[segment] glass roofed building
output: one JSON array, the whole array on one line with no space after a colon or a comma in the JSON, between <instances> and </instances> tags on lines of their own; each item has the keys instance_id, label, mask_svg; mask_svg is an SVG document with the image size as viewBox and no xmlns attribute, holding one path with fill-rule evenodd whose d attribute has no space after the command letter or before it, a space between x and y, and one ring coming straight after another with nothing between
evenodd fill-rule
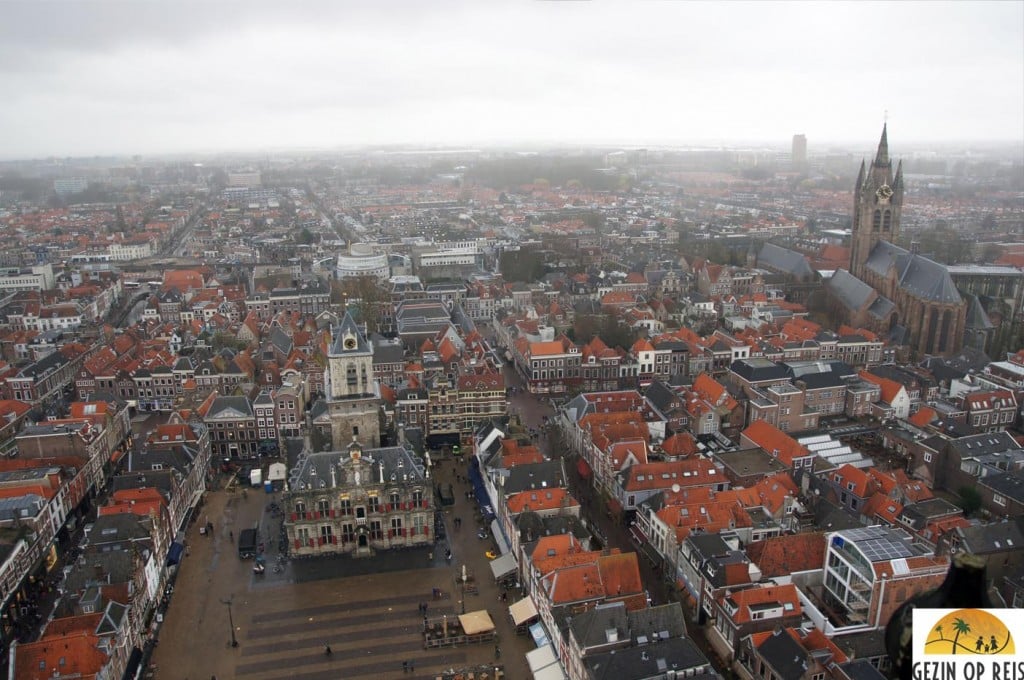
<instances>
[{"instance_id":1,"label":"glass roofed building","mask_svg":"<svg viewBox=\"0 0 1024 680\"><path fill-rule=\"evenodd\" d=\"M949 562L946 556L936 556L931 548L915 541L909 533L895 527L870 526L861 528L838 531L828 535L822 602L827 616L836 627L855 626L877 627L885 625L897 607L915 594L939 586L945 577Z\"/></svg>"}]
</instances>

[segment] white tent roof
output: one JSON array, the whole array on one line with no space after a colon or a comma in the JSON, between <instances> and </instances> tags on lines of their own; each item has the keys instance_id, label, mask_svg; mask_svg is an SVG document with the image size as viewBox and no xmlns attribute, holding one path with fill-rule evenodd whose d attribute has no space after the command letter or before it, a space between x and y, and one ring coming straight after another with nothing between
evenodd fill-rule
<instances>
[{"instance_id":1,"label":"white tent roof","mask_svg":"<svg viewBox=\"0 0 1024 680\"><path fill-rule=\"evenodd\" d=\"M512 617L515 626L517 626L539 615L533 602L531 597L527 596L509 607L509 612Z\"/></svg>"},{"instance_id":2,"label":"white tent roof","mask_svg":"<svg viewBox=\"0 0 1024 680\"><path fill-rule=\"evenodd\" d=\"M494 630L494 625L492 620L486 610L481 610L460 615L459 620L466 635L473 635L488 632Z\"/></svg>"},{"instance_id":3,"label":"white tent roof","mask_svg":"<svg viewBox=\"0 0 1024 680\"><path fill-rule=\"evenodd\" d=\"M552 646L549 644L531 651L525 655L532 673L535 680L565 680L566 677L554 653Z\"/></svg>"},{"instance_id":4,"label":"white tent roof","mask_svg":"<svg viewBox=\"0 0 1024 680\"><path fill-rule=\"evenodd\" d=\"M503 535L497 519L493 520L492 521L490 526L492 535L494 538L502 555L509 553L509 547Z\"/></svg>"},{"instance_id":5,"label":"white tent roof","mask_svg":"<svg viewBox=\"0 0 1024 680\"><path fill-rule=\"evenodd\" d=\"M566 677L560 665L556 663L548 666L534 673L534 680L566 680Z\"/></svg>"},{"instance_id":6,"label":"white tent roof","mask_svg":"<svg viewBox=\"0 0 1024 680\"><path fill-rule=\"evenodd\" d=\"M286 479L287 466L283 463L274 463L269 466L267 479L271 481L284 480Z\"/></svg>"},{"instance_id":7,"label":"white tent roof","mask_svg":"<svg viewBox=\"0 0 1024 680\"><path fill-rule=\"evenodd\" d=\"M558 664L552 645L548 644L527 653L526 657L530 670L534 673L553 664Z\"/></svg>"},{"instance_id":8,"label":"white tent roof","mask_svg":"<svg viewBox=\"0 0 1024 680\"><path fill-rule=\"evenodd\" d=\"M490 562L490 568L495 579L499 579L511 573L515 572L517 567L514 555L507 553Z\"/></svg>"}]
</instances>

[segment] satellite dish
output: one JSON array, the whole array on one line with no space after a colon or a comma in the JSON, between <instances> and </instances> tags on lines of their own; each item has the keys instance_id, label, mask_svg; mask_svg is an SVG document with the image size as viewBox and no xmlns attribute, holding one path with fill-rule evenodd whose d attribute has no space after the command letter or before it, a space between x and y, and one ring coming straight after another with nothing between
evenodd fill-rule
<instances>
[{"instance_id":1,"label":"satellite dish","mask_svg":"<svg viewBox=\"0 0 1024 680\"><path fill-rule=\"evenodd\" d=\"M672 485L671 490L675 493L679 493L680 491L680 484L676 483Z\"/></svg>"}]
</instances>

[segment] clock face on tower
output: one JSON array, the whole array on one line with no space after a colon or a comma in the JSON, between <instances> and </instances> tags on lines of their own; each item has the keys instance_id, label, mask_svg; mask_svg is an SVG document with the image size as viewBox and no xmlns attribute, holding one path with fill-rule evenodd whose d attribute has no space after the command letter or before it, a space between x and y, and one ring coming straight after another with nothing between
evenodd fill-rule
<instances>
[{"instance_id":1,"label":"clock face on tower","mask_svg":"<svg viewBox=\"0 0 1024 680\"><path fill-rule=\"evenodd\" d=\"M346 350L352 350L356 348L357 342L354 337L348 337L344 339L343 345Z\"/></svg>"},{"instance_id":2,"label":"clock face on tower","mask_svg":"<svg viewBox=\"0 0 1024 680\"><path fill-rule=\"evenodd\" d=\"M883 201L887 201L893 196L893 191L887 184L883 184L876 192L876 196L879 200Z\"/></svg>"}]
</instances>

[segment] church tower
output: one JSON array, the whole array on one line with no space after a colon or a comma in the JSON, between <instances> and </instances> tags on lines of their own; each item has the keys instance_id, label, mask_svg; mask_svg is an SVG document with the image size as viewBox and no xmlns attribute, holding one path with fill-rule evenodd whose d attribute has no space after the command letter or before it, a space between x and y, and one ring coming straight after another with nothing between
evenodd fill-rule
<instances>
[{"instance_id":1,"label":"church tower","mask_svg":"<svg viewBox=\"0 0 1024 680\"><path fill-rule=\"evenodd\" d=\"M875 244L880 240L895 242L898 238L904 191L901 161L894 175L888 151L887 126L883 126L882 134L875 157L870 167L862 163L855 187L850 271L856 278L863 278L865 264Z\"/></svg>"},{"instance_id":2,"label":"church tower","mask_svg":"<svg viewBox=\"0 0 1024 680\"><path fill-rule=\"evenodd\" d=\"M324 383L331 426L331 437L333 450L340 450L355 440L365 448L379 448L380 441L379 395L373 372L373 350L362 331L347 312L340 324L332 330L332 341L328 352Z\"/></svg>"}]
</instances>

